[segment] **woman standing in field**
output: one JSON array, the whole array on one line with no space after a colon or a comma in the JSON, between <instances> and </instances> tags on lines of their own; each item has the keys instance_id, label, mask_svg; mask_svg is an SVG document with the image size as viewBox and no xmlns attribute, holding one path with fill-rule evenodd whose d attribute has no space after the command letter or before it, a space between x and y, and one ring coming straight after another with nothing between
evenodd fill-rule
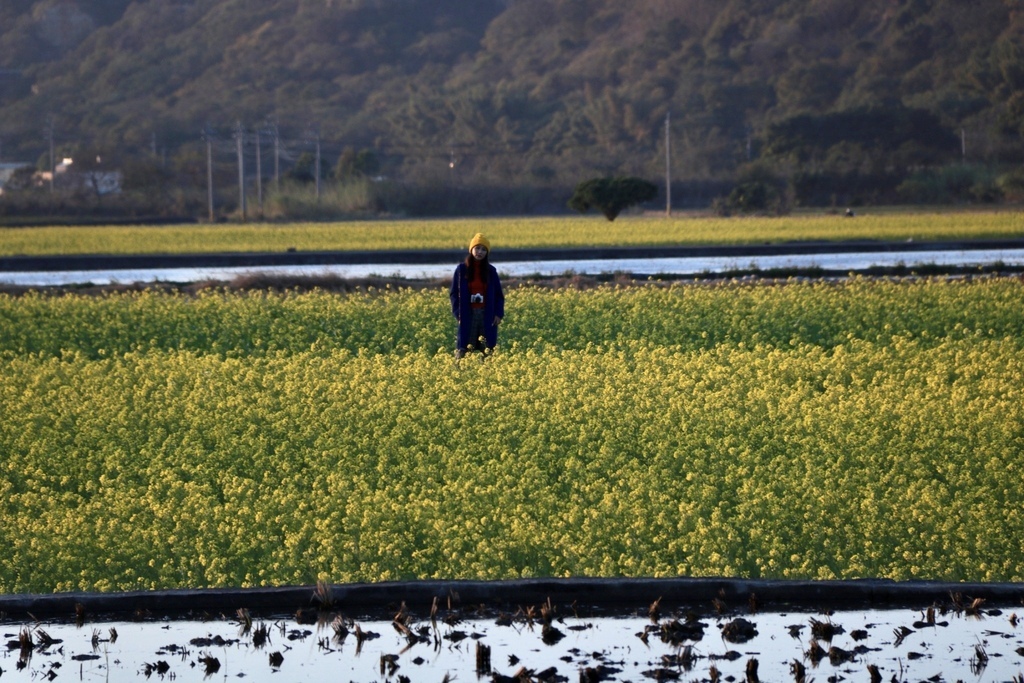
<instances>
[{"instance_id":1,"label":"woman standing in field","mask_svg":"<svg viewBox=\"0 0 1024 683\"><path fill-rule=\"evenodd\" d=\"M455 270L450 291L452 312L458 322L455 356L457 360L463 357L467 350L478 350L488 356L497 344L498 327L504 315L504 298L497 270L489 262L490 243L481 233L477 233L470 242L469 253L464 262L459 264Z\"/></svg>"}]
</instances>

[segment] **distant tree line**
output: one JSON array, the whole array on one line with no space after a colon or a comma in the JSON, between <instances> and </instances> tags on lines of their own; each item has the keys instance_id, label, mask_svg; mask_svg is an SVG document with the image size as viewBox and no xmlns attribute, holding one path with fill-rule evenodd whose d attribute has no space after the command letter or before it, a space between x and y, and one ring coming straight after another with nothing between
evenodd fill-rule
<instances>
[{"instance_id":1,"label":"distant tree line","mask_svg":"<svg viewBox=\"0 0 1024 683\"><path fill-rule=\"evenodd\" d=\"M329 219L382 215L466 215L486 213L552 213L596 207L612 219L625 208L647 204L665 188L640 177L655 190L620 206L594 203L593 191L607 197L610 188L580 187L578 178L565 183L559 175L508 176L504 181L463 168L473 165L473 149L453 146L434 155L434 171L408 166L408 159L394 148L355 147L302 135L286 139L248 130L240 148L235 133L214 135L182 145L171 154L157 146L134 154L86 145L58 144L52 156L44 151L33 165L13 173L0 196L0 216L8 219L58 216L101 217L150 220L167 218L228 220ZM751 142L750 161L738 164L731 175L717 179L676 178L673 195L679 208L711 207L721 213L744 212L784 213L797 206L850 206L904 203L988 203L1024 200L1024 173L1015 165L965 163L961 159L964 141L928 111L896 105L820 114L801 114L769 125L762 136ZM102 193L91 179L104 170L116 170L121 180L116 192ZM75 160L70 169L46 181L51 166L66 158Z\"/></svg>"}]
</instances>

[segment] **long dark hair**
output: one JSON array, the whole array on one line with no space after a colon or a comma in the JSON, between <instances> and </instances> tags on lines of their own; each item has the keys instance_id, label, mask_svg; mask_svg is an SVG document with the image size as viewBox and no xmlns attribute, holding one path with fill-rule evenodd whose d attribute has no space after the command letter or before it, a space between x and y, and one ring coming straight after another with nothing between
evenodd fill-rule
<instances>
[{"instance_id":1,"label":"long dark hair","mask_svg":"<svg viewBox=\"0 0 1024 683\"><path fill-rule=\"evenodd\" d=\"M465 264L467 268L467 279L472 280L478 278L486 280L489 269L489 250L487 254L481 261L476 259L470 254L466 257ZM477 268L481 269L478 276Z\"/></svg>"}]
</instances>

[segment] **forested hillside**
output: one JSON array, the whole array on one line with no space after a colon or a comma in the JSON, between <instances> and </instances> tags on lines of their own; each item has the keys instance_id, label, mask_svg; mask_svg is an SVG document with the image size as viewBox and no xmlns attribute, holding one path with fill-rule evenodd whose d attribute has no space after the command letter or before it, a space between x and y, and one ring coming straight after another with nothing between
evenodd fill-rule
<instances>
[{"instance_id":1,"label":"forested hillside","mask_svg":"<svg viewBox=\"0 0 1024 683\"><path fill-rule=\"evenodd\" d=\"M276 170L310 180L310 158L320 141L322 177L372 174L408 188L565 188L590 175L634 174L664 183L666 137L671 140L671 175L690 189L711 183L757 183L790 202L926 200L935 192L974 202L1015 197L1020 182L1013 169L1024 160L1024 4L1010 0L473 0L0 0L0 160L47 160L51 132L58 155L84 153L136 171L126 185L151 183L205 185L205 129L222 179L230 185L239 125L251 176L258 133L264 177Z\"/></svg>"}]
</instances>

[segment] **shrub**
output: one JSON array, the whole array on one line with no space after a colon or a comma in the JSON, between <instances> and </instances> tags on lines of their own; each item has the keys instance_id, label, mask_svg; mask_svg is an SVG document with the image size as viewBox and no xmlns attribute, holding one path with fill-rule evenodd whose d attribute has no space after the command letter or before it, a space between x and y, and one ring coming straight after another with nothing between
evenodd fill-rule
<instances>
[{"instance_id":1,"label":"shrub","mask_svg":"<svg viewBox=\"0 0 1024 683\"><path fill-rule=\"evenodd\" d=\"M596 178L581 182L576 188L568 203L569 207L581 213L586 213L591 208L599 209L609 221L613 221L626 208L654 199L657 195L657 187L648 181L634 177L614 177L610 178Z\"/></svg>"}]
</instances>

